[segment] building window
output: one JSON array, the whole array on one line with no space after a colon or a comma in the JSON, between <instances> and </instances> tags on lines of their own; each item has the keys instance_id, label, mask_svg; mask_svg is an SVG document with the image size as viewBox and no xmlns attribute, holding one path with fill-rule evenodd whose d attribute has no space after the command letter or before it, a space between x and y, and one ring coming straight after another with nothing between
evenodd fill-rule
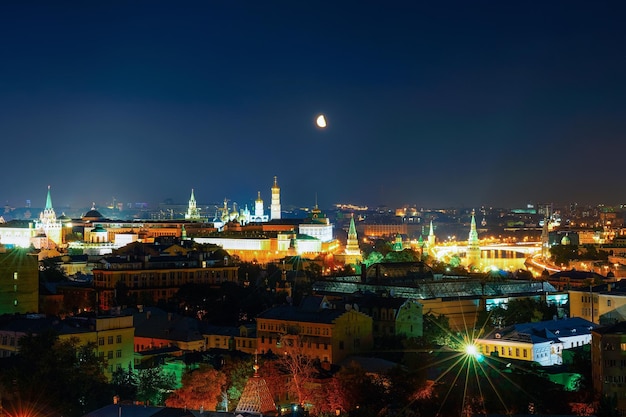
<instances>
[{"instance_id":1,"label":"building window","mask_svg":"<svg viewBox=\"0 0 626 417\"><path fill-rule=\"evenodd\" d=\"M99 346L103 346L104 344L104 337L99 337L98 340L98 344Z\"/></svg>"},{"instance_id":2,"label":"building window","mask_svg":"<svg viewBox=\"0 0 626 417\"><path fill-rule=\"evenodd\" d=\"M122 356L122 351L123 350L119 349L117 350L116 351L116 358L121 358Z\"/></svg>"},{"instance_id":3,"label":"building window","mask_svg":"<svg viewBox=\"0 0 626 417\"><path fill-rule=\"evenodd\" d=\"M13 273L13 279L16 280L18 279L18 273L17 271Z\"/></svg>"},{"instance_id":4,"label":"building window","mask_svg":"<svg viewBox=\"0 0 626 417\"><path fill-rule=\"evenodd\" d=\"M116 343L122 343L122 337L121 335L117 335L116 338Z\"/></svg>"},{"instance_id":5,"label":"building window","mask_svg":"<svg viewBox=\"0 0 626 417\"><path fill-rule=\"evenodd\" d=\"M16 299L14 299L14 306L17 306L18 304L18 300Z\"/></svg>"},{"instance_id":6,"label":"building window","mask_svg":"<svg viewBox=\"0 0 626 417\"><path fill-rule=\"evenodd\" d=\"M607 306L610 307L611 305L611 299L608 299L607 302Z\"/></svg>"},{"instance_id":7,"label":"building window","mask_svg":"<svg viewBox=\"0 0 626 417\"><path fill-rule=\"evenodd\" d=\"M108 341L107 339L108 344L113 344L113 336L108 336Z\"/></svg>"},{"instance_id":8,"label":"building window","mask_svg":"<svg viewBox=\"0 0 626 417\"><path fill-rule=\"evenodd\" d=\"M113 359L113 351L108 351L107 354L107 358L109 359Z\"/></svg>"},{"instance_id":9,"label":"building window","mask_svg":"<svg viewBox=\"0 0 626 417\"><path fill-rule=\"evenodd\" d=\"M520 352L518 347L517 349L516 347L515 352L516 357L519 357L520 356Z\"/></svg>"}]
</instances>

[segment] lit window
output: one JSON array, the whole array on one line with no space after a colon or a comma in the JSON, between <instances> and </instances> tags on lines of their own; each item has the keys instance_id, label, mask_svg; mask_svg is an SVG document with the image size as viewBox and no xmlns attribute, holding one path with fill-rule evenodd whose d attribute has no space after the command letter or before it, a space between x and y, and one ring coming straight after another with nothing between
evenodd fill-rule
<instances>
[{"instance_id":1,"label":"lit window","mask_svg":"<svg viewBox=\"0 0 626 417\"><path fill-rule=\"evenodd\" d=\"M18 300L16 299L14 299L14 306L17 306L18 304Z\"/></svg>"},{"instance_id":2,"label":"lit window","mask_svg":"<svg viewBox=\"0 0 626 417\"><path fill-rule=\"evenodd\" d=\"M18 278L18 272L16 272L18 271L14 272L13 277L14 280L17 280Z\"/></svg>"}]
</instances>

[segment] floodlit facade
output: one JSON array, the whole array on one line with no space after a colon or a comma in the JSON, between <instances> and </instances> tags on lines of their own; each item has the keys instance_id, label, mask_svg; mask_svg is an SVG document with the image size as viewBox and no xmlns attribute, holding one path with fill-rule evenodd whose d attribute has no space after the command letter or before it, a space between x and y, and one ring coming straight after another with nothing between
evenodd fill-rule
<instances>
[{"instance_id":1,"label":"floodlit facade","mask_svg":"<svg viewBox=\"0 0 626 417\"><path fill-rule=\"evenodd\" d=\"M581 318L574 317L560 320L553 320L531 323L518 324L494 330L482 338L476 339L474 343L484 355L497 356L501 358L535 362L543 366L559 365L563 363L563 350L579 347L591 343L591 330L597 326Z\"/></svg>"}]
</instances>

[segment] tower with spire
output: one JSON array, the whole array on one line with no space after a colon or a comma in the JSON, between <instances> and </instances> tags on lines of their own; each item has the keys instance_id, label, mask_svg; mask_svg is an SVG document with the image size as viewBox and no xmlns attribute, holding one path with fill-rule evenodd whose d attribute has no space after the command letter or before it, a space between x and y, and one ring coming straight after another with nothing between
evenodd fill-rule
<instances>
[{"instance_id":1,"label":"tower with spire","mask_svg":"<svg viewBox=\"0 0 626 417\"><path fill-rule=\"evenodd\" d=\"M185 215L185 219L187 220L191 220L195 221L200 220L200 215L199 210L197 207L197 205L194 193L194 189L192 188L187 211Z\"/></svg>"},{"instance_id":2,"label":"tower with spire","mask_svg":"<svg viewBox=\"0 0 626 417\"><path fill-rule=\"evenodd\" d=\"M45 234L48 240L53 242L57 245L62 244L62 226L61 221L58 220L52 205L50 185L48 186L45 209L40 214L38 222L36 222L36 228Z\"/></svg>"},{"instance_id":3,"label":"tower with spire","mask_svg":"<svg viewBox=\"0 0 626 417\"><path fill-rule=\"evenodd\" d=\"M354 215L352 215L350 221L345 252L346 255L350 255L354 256L355 255L360 256L361 252L359 247L358 240L355 223L354 222Z\"/></svg>"},{"instance_id":4,"label":"tower with spire","mask_svg":"<svg viewBox=\"0 0 626 417\"><path fill-rule=\"evenodd\" d=\"M427 242L429 251L430 249L431 251L434 247L436 242L436 238L434 232L433 222L431 219L430 223L430 227Z\"/></svg>"},{"instance_id":5,"label":"tower with spire","mask_svg":"<svg viewBox=\"0 0 626 417\"><path fill-rule=\"evenodd\" d=\"M478 238L478 234L476 226L475 215L474 211L472 211L470 230L468 240L466 258L468 267L476 266L480 263L481 251Z\"/></svg>"},{"instance_id":6,"label":"tower with spire","mask_svg":"<svg viewBox=\"0 0 626 417\"><path fill-rule=\"evenodd\" d=\"M281 219L281 214L280 193L280 189L277 183L277 176L274 176L274 182L271 188L271 198L270 215L270 219L273 220L277 219Z\"/></svg>"}]
</instances>

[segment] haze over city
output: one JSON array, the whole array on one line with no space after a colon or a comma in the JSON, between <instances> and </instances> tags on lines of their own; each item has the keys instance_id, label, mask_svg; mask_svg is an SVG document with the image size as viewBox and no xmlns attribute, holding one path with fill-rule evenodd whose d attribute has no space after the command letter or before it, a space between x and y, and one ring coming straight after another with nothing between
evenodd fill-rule
<instances>
[{"instance_id":1,"label":"haze over city","mask_svg":"<svg viewBox=\"0 0 626 417\"><path fill-rule=\"evenodd\" d=\"M317 198L321 207L336 203L438 206L520 205L530 202L624 203L618 183L626 143L623 139L626 108L625 3L605 1L497 2L476 1L410 2L406 1L238 2L56 2L14 1L0 5L1 66L0 131L4 177L0 194L3 204L43 206L47 186L51 184L56 207L102 205L113 197L126 202L187 201L192 187L199 201L252 201L259 190L267 202L274 175L279 179L284 205L312 206ZM325 114L328 125L321 129L314 124L318 115Z\"/></svg>"}]
</instances>

